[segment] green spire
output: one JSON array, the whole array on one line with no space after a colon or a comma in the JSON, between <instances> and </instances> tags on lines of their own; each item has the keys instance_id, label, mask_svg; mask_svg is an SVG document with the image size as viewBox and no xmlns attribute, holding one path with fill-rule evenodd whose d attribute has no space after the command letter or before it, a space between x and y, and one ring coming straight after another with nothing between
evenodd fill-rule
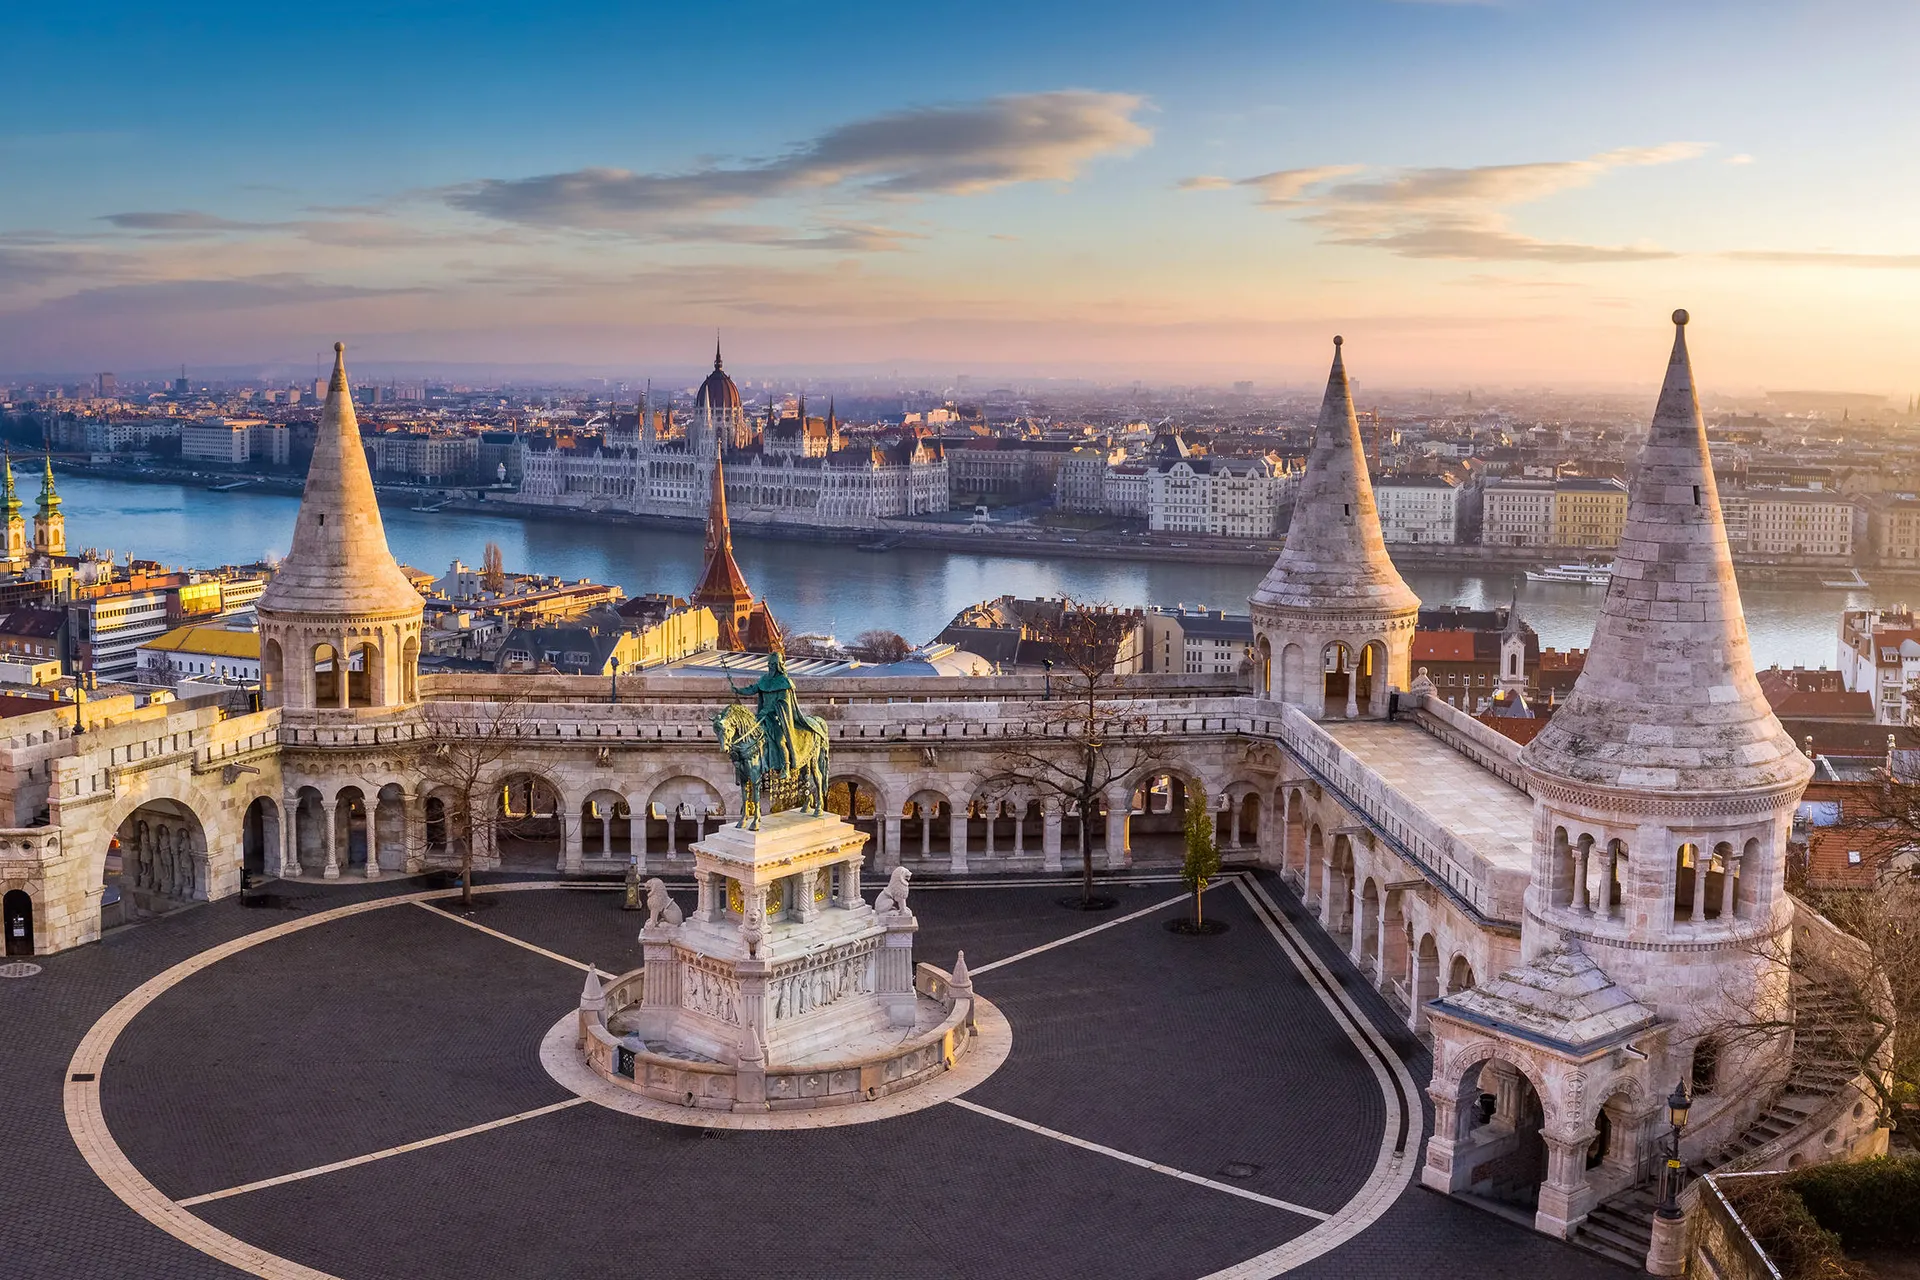
<instances>
[{"instance_id":1,"label":"green spire","mask_svg":"<svg viewBox=\"0 0 1920 1280\"><path fill-rule=\"evenodd\" d=\"M45 465L42 490L38 500L39 511L44 515L50 515L57 511L61 504L61 500L56 492L50 452L45 455Z\"/></svg>"},{"instance_id":2,"label":"green spire","mask_svg":"<svg viewBox=\"0 0 1920 1280\"><path fill-rule=\"evenodd\" d=\"M0 507L4 507L4 518L9 523L21 518L22 505L16 493L14 476L11 466L10 454L6 454L4 461L4 489L0 496Z\"/></svg>"}]
</instances>

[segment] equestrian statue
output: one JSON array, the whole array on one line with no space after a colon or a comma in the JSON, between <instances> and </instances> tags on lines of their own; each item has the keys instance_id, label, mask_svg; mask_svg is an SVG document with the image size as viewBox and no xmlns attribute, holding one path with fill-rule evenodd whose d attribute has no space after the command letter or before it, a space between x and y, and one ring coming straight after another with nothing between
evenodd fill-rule
<instances>
[{"instance_id":1,"label":"equestrian statue","mask_svg":"<svg viewBox=\"0 0 1920 1280\"><path fill-rule=\"evenodd\" d=\"M714 716L713 724L719 743L733 763L736 779L742 789L741 828L758 831L763 811L776 812L785 807L799 807L812 816L824 812L829 778L829 734L824 722L798 709L794 686L780 653L770 655L767 673L745 688L728 684L735 696L755 698L754 711L735 703Z\"/></svg>"}]
</instances>

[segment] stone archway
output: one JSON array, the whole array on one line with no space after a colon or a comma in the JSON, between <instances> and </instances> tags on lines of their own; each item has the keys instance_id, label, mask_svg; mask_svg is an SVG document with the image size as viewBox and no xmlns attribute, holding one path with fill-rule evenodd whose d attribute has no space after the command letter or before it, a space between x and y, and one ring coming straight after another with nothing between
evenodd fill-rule
<instances>
[{"instance_id":1,"label":"stone archway","mask_svg":"<svg viewBox=\"0 0 1920 1280\"><path fill-rule=\"evenodd\" d=\"M1354 925L1353 920L1355 861L1349 836L1342 834L1335 836L1326 861L1326 879L1321 902L1321 921L1329 933L1350 941Z\"/></svg>"},{"instance_id":2,"label":"stone archway","mask_svg":"<svg viewBox=\"0 0 1920 1280\"><path fill-rule=\"evenodd\" d=\"M1362 971L1373 975L1377 984L1380 980L1382 956L1380 923L1382 911L1381 895L1377 882L1369 876L1365 881L1360 894L1359 910L1360 918L1354 922L1354 930Z\"/></svg>"},{"instance_id":3,"label":"stone archway","mask_svg":"<svg viewBox=\"0 0 1920 1280\"><path fill-rule=\"evenodd\" d=\"M35 946L32 898L24 889L11 889L0 900L0 934L4 934L4 954L9 957L23 957L35 954Z\"/></svg>"},{"instance_id":4,"label":"stone archway","mask_svg":"<svg viewBox=\"0 0 1920 1280\"><path fill-rule=\"evenodd\" d=\"M633 850L631 810L625 797L616 792L602 789L591 793L582 803L580 816L582 856L603 860L627 861Z\"/></svg>"},{"instance_id":5,"label":"stone archway","mask_svg":"<svg viewBox=\"0 0 1920 1280\"><path fill-rule=\"evenodd\" d=\"M1547 1118L1539 1084L1525 1070L1501 1057L1486 1057L1461 1073L1454 1095L1450 1193L1476 1197L1531 1212L1538 1208L1541 1188L1549 1174L1549 1151L1545 1135Z\"/></svg>"},{"instance_id":6,"label":"stone archway","mask_svg":"<svg viewBox=\"0 0 1920 1280\"><path fill-rule=\"evenodd\" d=\"M1436 939L1432 933L1424 933L1413 953L1409 1026L1416 1034L1426 1032L1428 1019L1427 1004L1439 996L1440 960Z\"/></svg>"},{"instance_id":7,"label":"stone archway","mask_svg":"<svg viewBox=\"0 0 1920 1280\"><path fill-rule=\"evenodd\" d=\"M210 872L205 831L196 814L182 802L159 798L139 804L122 819L109 846L103 877L106 887L112 889L117 852L118 924L151 917L209 897ZM108 894L102 893L103 928L107 924Z\"/></svg>"},{"instance_id":8,"label":"stone archway","mask_svg":"<svg viewBox=\"0 0 1920 1280\"><path fill-rule=\"evenodd\" d=\"M280 808L270 797L259 796L248 805L242 822L242 869L250 879L267 876L270 866L277 866L282 848Z\"/></svg>"},{"instance_id":9,"label":"stone archway","mask_svg":"<svg viewBox=\"0 0 1920 1280\"><path fill-rule=\"evenodd\" d=\"M515 772L501 779L495 786L490 808L496 854L501 868L556 870L561 866L564 840L564 818L559 790L546 777L530 772Z\"/></svg>"},{"instance_id":10,"label":"stone archway","mask_svg":"<svg viewBox=\"0 0 1920 1280\"><path fill-rule=\"evenodd\" d=\"M335 859L343 874L356 869L368 878L378 878L378 864L373 854L373 833L370 810L363 792L358 786L350 785L338 789L333 800Z\"/></svg>"},{"instance_id":11,"label":"stone archway","mask_svg":"<svg viewBox=\"0 0 1920 1280\"><path fill-rule=\"evenodd\" d=\"M1476 984L1475 974L1471 963L1464 954L1454 954L1449 967L1446 991L1449 996L1473 988Z\"/></svg>"},{"instance_id":12,"label":"stone archway","mask_svg":"<svg viewBox=\"0 0 1920 1280\"><path fill-rule=\"evenodd\" d=\"M642 854L649 862L656 853L669 861L690 856L685 851L722 820L725 811L721 793L705 779L690 775L677 775L661 781L649 793L643 815Z\"/></svg>"},{"instance_id":13,"label":"stone archway","mask_svg":"<svg viewBox=\"0 0 1920 1280\"><path fill-rule=\"evenodd\" d=\"M924 859L945 862L950 860L952 804L944 794L930 789L915 792L902 807L902 856L914 855Z\"/></svg>"},{"instance_id":14,"label":"stone archway","mask_svg":"<svg viewBox=\"0 0 1920 1280\"><path fill-rule=\"evenodd\" d=\"M375 861L382 872L408 870L417 866L419 853L412 845L415 835L408 820L408 797L403 785L390 782L380 787L375 796L373 817L370 826Z\"/></svg>"}]
</instances>

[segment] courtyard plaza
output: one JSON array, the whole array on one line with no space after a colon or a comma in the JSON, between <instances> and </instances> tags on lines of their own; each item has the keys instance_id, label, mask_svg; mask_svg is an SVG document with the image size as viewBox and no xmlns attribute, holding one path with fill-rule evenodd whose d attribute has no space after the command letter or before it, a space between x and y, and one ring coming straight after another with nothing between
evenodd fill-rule
<instances>
[{"instance_id":1,"label":"courtyard plaza","mask_svg":"<svg viewBox=\"0 0 1920 1280\"><path fill-rule=\"evenodd\" d=\"M1074 883L1057 877L915 881L919 956L944 965L964 946L977 989L1011 1024L1011 1055L963 1094L873 1121L760 1130L644 1120L572 1093L542 1066L541 1042L579 1001L586 965L614 975L639 964L638 913L620 911L618 885L488 876L473 912L426 879L270 883L273 910L223 899L110 933L101 944L40 959L40 974L1 983L0 1128L9 1151L0 1189L0 1275L30 1277L285 1277L582 1276L634 1268L709 1276L1601 1276L1620 1268L1414 1182L1429 1124L1427 1052L1274 876L1236 871L1208 892L1207 914L1231 925L1225 935L1190 939L1162 927L1190 905L1176 879L1144 873L1103 882L1116 908L1088 914L1059 905Z\"/></svg>"}]
</instances>

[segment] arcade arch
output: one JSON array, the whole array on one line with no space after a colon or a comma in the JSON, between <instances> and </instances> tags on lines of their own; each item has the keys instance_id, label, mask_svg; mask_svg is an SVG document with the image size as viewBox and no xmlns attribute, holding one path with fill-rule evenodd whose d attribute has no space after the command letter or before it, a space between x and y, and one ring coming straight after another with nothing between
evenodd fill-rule
<instances>
[{"instance_id":1,"label":"arcade arch","mask_svg":"<svg viewBox=\"0 0 1920 1280\"><path fill-rule=\"evenodd\" d=\"M529 772L516 772L505 777L497 784L491 812L496 856L500 867L551 870L560 867L564 834L560 792L548 778Z\"/></svg>"},{"instance_id":2,"label":"arcade arch","mask_svg":"<svg viewBox=\"0 0 1920 1280\"><path fill-rule=\"evenodd\" d=\"M207 845L203 826L188 805L169 799L156 799L137 806L121 822L108 848L103 879L110 887L118 853L119 914L122 922L166 912L187 903L207 899L210 880ZM103 893L103 914L108 905Z\"/></svg>"}]
</instances>

